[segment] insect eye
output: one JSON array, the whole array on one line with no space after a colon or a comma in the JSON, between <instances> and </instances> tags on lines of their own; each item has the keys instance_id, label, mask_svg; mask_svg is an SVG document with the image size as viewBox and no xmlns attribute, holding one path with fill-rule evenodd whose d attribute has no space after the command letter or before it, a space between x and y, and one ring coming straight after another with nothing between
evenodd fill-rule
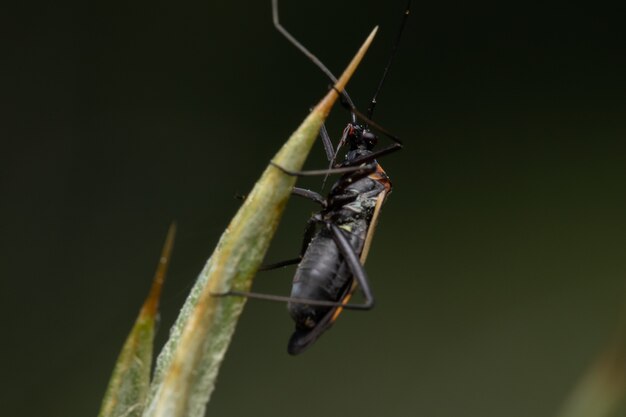
<instances>
[{"instance_id":1,"label":"insect eye","mask_svg":"<svg viewBox=\"0 0 626 417\"><path fill-rule=\"evenodd\" d=\"M363 132L362 137L364 141L367 145L372 146L376 145L377 141L377 138L375 134L371 132L367 131L365 132Z\"/></svg>"}]
</instances>

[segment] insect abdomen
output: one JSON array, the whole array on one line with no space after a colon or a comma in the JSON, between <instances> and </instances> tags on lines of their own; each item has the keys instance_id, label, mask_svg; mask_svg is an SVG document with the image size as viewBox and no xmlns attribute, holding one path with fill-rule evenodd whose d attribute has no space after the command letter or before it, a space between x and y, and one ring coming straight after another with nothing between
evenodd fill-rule
<instances>
[{"instance_id":1,"label":"insect abdomen","mask_svg":"<svg viewBox=\"0 0 626 417\"><path fill-rule=\"evenodd\" d=\"M345 261L327 228L321 228L312 240L295 274L291 293L291 297L297 298L339 302L352 283L352 274L348 265ZM309 329L315 326L326 314L333 307L314 306L298 303L289 303L288 309L298 328L303 329ZM356 253L360 253L367 228L367 222L356 220L350 226L351 232L345 234Z\"/></svg>"}]
</instances>

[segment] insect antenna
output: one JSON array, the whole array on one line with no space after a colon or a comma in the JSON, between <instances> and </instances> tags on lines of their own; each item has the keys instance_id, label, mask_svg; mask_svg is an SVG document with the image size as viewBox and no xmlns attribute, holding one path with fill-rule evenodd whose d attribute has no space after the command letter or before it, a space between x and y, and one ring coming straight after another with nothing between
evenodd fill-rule
<instances>
[{"instance_id":1,"label":"insect antenna","mask_svg":"<svg viewBox=\"0 0 626 417\"><path fill-rule=\"evenodd\" d=\"M377 103L377 98L380 91L386 79L389 70L395 57L401 38L403 32L410 13L411 0L409 0L406 6L398 33L394 42L389 60L384 70L375 93L369 105L367 113L367 117L362 119L368 120L370 124L372 119L374 110Z\"/></svg>"},{"instance_id":2,"label":"insect antenna","mask_svg":"<svg viewBox=\"0 0 626 417\"><path fill-rule=\"evenodd\" d=\"M297 48L307 57L335 84L337 83L337 79L331 71L312 53L303 45L280 24L278 9L278 0L272 0L272 13L274 26L285 38ZM339 93L348 104L349 102L350 109L355 107L346 90L345 89ZM356 115L352 112L352 119L353 123L356 123Z\"/></svg>"},{"instance_id":3,"label":"insect antenna","mask_svg":"<svg viewBox=\"0 0 626 417\"><path fill-rule=\"evenodd\" d=\"M368 108L366 116L358 111L350 100L341 95L341 104L351 112L352 116L352 122L355 123L357 119L365 123L366 128L372 127L389 138L399 146L402 146L401 141L395 136L372 120L374 109L377 103L377 98L385 81L396 54L407 21L410 13L411 0L408 1L404 11L399 30L393 45L390 57L379 82L377 88ZM334 155L330 162L329 169L333 168L339 153L341 146L345 144L346 131L345 130L342 138L337 147ZM322 185L323 189L329 175L325 175Z\"/></svg>"}]
</instances>

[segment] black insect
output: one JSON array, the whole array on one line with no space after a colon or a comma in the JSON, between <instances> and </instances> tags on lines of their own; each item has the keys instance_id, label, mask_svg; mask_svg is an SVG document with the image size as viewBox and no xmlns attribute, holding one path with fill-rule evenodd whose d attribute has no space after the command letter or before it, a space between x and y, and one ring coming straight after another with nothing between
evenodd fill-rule
<instances>
[{"instance_id":1,"label":"black insect","mask_svg":"<svg viewBox=\"0 0 626 417\"><path fill-rule=\"evenodd\" d=\"M330 169L294 172L275 165L279 169L289 175L301 176L343 174L334 184L325 198L318 193L300 188L294 188L293 193L319 203L322 209L310 218L305 233L301 255L297 258L262 267L262 271L298 263L290 297L255 293L232 291L226 294L277 301L288 302L288 311L297 325L288 345L288 352L295 355L302 352L314 343L323 332L331 327L343 309L367 310L373 308L374 300L363 265L366 259L381 208L392 187L390 180L376 159L402 148L401 142L371 121L377 97L385 79L409 13L410 1L405 10L400 30L389 61L365 116L356 110L349 96L345 91L341 93L343 104L350 109L352 116L335 151L325 127L320 132L331 165ZM323 64L279 24L277 0L273 0L273 20L277 30L306 55L335 83L337 79ZM392 140L392 145L379 150L373 150L379 140L372 128L384 134ZM348 303L357 287L363 292L364 302L360 304ZM347 151L344 161L335 164L338 151L345 146Z\"/></svg>"}]
</instances>

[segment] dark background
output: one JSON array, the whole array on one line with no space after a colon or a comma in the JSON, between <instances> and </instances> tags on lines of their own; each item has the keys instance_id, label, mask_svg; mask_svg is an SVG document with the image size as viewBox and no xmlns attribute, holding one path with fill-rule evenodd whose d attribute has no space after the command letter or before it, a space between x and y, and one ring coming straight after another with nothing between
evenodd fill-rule
<instances>
[{"instance_id":1,"label":"dark background","mask_svg":"<svg viewBox=\"0 0 626 417\"><path fill-rule=\"evenodd\" d=\"M283 305L253 301L246 307L208 409L210 415L335 416L553 416L590 361L609 340L626 297L626 190L624 9L606 9L598 2L579 7L568 3L438 4L416 1L397 58L380 98L375 120L404 140L406 150L380 160L396 186L383 212L367 266L378 301L371 313L348 312L311 350L296 358L286 355L286 343L293 326ZM190 286L240 202L232 197L247 193L266 164L313 104L325 94L329 81L272 28L270 0L252 2L128 3L109 2L22 4L2 14L2 65L0 181L0 312L3 322L1 403L4 415L95 416L117 354L147 292L169 221L178 220L179 232L164 297L158 347L162 344ZM359 108L365 109L387 60L404 5L403 1L282 1L282 23L338 74L376 23L380 34L348 88ZM292 200L267 258L272 262L296 255L311 203ZM254 287L262 292L287 293L292 269L260 275ZM348 117L340 107L331 114L328 131L337 139ZM322 147L317 145L307 163L309 169L326 166ZM319 178L300 183L319 190Z\"/></svg>"}]
</instances>

